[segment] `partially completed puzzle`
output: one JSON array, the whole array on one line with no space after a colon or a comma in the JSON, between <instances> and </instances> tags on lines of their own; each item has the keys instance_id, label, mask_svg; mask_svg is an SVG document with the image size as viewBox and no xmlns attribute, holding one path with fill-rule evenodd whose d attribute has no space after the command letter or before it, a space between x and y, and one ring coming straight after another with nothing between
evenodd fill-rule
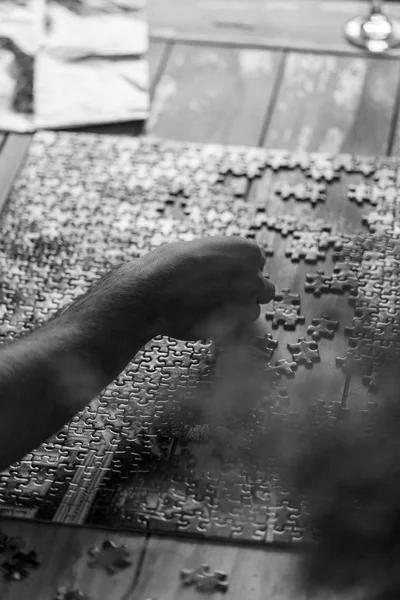
<instances>
[{"instance_id":1,"label":"partially completed puzzle","mask_svg":"<svg viewBox=\"0 0 400 600\"><path fill-rule=\"evenodd\" d=\"M396 200L400 184L398 164L395 160L287 152L84 134L41 132L36 135L0 220L0 339L4 343L35 327L79 296L106 271L122 261L138 257L160 244L210 235L237 235L255 239L267 253L266 273L277 285L277 298L262 310L267 333L253 341L252 370L241 378L224 369L224 348L216 348L211 341L183 342L159 336L147 344L109 387L54 437L3 473L0 480L0 515L65 523L267 543L297 544L314 539L308 523L307 499L288 484L285 472L285 434L295 434L300 441L324 426L355 417L363 427L375 413L374 392L379 389L383 366L399 358L398 321L400 258L400 218Z\"/></svg>"}]
</instances>

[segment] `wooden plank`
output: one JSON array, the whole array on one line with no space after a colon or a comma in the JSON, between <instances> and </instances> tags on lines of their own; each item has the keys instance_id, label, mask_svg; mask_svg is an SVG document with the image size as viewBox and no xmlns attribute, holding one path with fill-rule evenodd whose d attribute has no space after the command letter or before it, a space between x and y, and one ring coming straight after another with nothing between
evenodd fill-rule
<instances>
[{"instance_id":1,"label":"wooden plank","mask_svg":"<svg viewBox=\"0 0 400 600\"><path fill-rule=\"evenodd\" d=\"M389 62L378 59L372 59L326 56L293 53L288 56L280 90L264 144L268 147L276 147L312 151L343 152L373 155L386 153L390 132L399 76L399 66L397 62Z\"/></svg>"},{"instance_id":2,"label":"wooden plank","mask_svg":"<svg viewBox=\"0 0 400 600\"><path fill-rule=\"evenodd\" d=\"M273 600L284 600L295 597L301 600L304 596L298 593L295 596L295 581L294 570L298 561L297 555L262 549L239 548L232 545L222 545L207 543L170 540L171 539L153 537L149 543L138 583L135 598L159 598L163 600L177 600L181 598L188 600L198 600L199 592L190 587L182 590L179 578L180 568L195 568L205 563L216 569L225 570L229 575L229 598L236 600L259 600L264 597ZM213 598L220 600L225 597L222 593L214 593Z\"/></svg>"},{"instance_id":3,"label":"wooden plank","mask_svg":"<svg viewBox=\"0 0 400 600\"><path fill-rule=\"evenodd\" d=\"M359 50L347 43L343 35L343 24L353 16L366 14L368 4L362 1L312 0L218 0L204 0L200 3L196 0L150 0L149 5L150 30L153 37L160 37L183 41L200 41L253 45L264 47L280 47L321 51L333 51L360 54ZM392 2L387 11L396 16L400 16L400 6ZM392 56L399 55L399 49L391 52Z\"/></svg>"},{"instance_id":4,"label":"wooden plank","mask_svg":"<svg viewBox=\"0 0 400 600\"><path fill-rule=\"evenodd\" d=\"M8 134L0 153L0 212L1 212L11 189L13 181L21 166L32 137L30 134Z\"/></svg>"},{"instance_id":5,"label":"wooden plank","mask_svg":"<svg viewBox=\"0 0 400 600\"><path fill-rule=\"evenodd\" d=\"M23 542L23 551L36 550L42 565L25 580L9 584L0 581L0 597L4 600L18 600L25 598L49 599L54 598L58 587L63 586L77 588L89 596L98 600L122 600L130 597L135 584L136 574L145 542L144 536L123 535L100 530L77 528L38 523L2 521L2 529L6 534L19 537ZM114 576L109 575L104 569L89 566L87 553L90 548L99 547L107 538L118 544L126 544L130 553L132 565Z\"/></svg>"},{"instance_id":6,"label":"wooden plank","mask_svg":"<svg viewBox=\"0 0 400 600\"><path fill-rule=\"evenodd\" d=\"M228 143L250 145L258 145L269 101L274 88L274 83L281 59L281 53L242 49L210 48L199 46L176 45L173 50L164 73L159 82L154 97L152 109L147 130L158 136L188 141Z\"/></svg>"}]
</instances>

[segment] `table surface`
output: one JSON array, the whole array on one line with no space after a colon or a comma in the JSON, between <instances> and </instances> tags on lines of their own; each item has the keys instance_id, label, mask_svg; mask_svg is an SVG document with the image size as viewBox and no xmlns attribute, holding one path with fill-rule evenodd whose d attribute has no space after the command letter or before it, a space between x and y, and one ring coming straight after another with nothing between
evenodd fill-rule
<instances>
[{"instance_id":1,"label":"table surface","mask_svg":"<svg viewBox=\"0 0 400 600\"><path fill-rule=\"evenodd\" d=\"M215 142L311 151L346 152L371 155L397 155L399 150L400 64L395 53L389 56L369 57L348 46L342 38L342 24L352 16L366 11L367 3L347 0L186 0L148 0L152 35L150 51L152 110L145 132L165 138L203 142ZM52 598L58 584L80 587L95 600L144 600L149 597L164 600L193 599L199 597L197 592L179 588L179 569L207 562L230 573L229 598L284 600L296 596L295 567L299 557L293 553L169 539L151 536L112 534L113 541L127 544L132 553L133 566L114 577L87 567L86 549L110 538L110 532L15 521L1 524L6 533L19 536L28 549L34 547L40 555L44 566L24 582L0 587L1 600L12 600L29 597L46 600ZM30 142L30 135L0 135L0 207L4 202ZM137 134L144 131L139 123L89 128L93 131ZM389 11L400 16L400 6L388 2Z\"/></svg>"}]
</instances>

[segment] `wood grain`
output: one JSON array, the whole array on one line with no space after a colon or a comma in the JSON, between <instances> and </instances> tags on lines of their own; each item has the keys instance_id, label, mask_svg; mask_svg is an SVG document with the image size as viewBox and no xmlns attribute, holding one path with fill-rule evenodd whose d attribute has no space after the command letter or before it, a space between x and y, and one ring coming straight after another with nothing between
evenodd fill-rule
<instances>
[{"instance_id":1,"label":"wood grain","mask_svg":"<svg viewBox=\"0 0 400 600\"><path fill-rule=\"evenodd\" d=\"M399 65L395 62L372 59L311 55L310 54L290 54L287 60L281 87L264 144L268 147L275 147L337 153L344 152L372 155L386 153L392 120L399 77Z\"/></svg>"},{"instance_id":2,"label":"wood grain","mask_svg":"<svg viewBox=\"0 0 400 600\"><path fill-rule=\"evenodd\" d=\"M135 585L136 573L145 542L143 536L129 535L122 535L101 530L85 529L48 524L13 521L5 521L0 525L3 531L22 540L24 552L35 550L38 554L42 566L25 580L8 584L0 580L0 597L4 600L21 600L21 598L33 598L39 600L52 600L58 587L77 588L96 600L122 600L130 597ZM99 566L89 567L87 553L89 549L100 546L107 538L118 544L126 544L130 553L132 565L115 575L110 575Z\"/></svg>"},{"instance_id":3,"label":"wood grain","mask_svg":"<svg viewBox=\"0 0 400 600\"><path fill-rule=\"evenodd\" d=\"M141 599L154 598L165 600L197 600L200 596L198 592L192 588L181 588L179 574L181 568L195 568L205 563L210 565L213 569L219 569L227 572L229 576L229 587L228 596L235 599L260 600L267 598L271 600L288 600L295 598L302 600L303 596L296 590L295 573L298 557L291 554L262 549L252 549L207 543L170 540L163 538L152 537L148 545L139 580L135 598ZM220 600L225 597L222 593L214 593L213 598Z\"/></svg>"},{"instance_id":4,"label":"wood grain","mask_svg":"<svg viewBox=\"0 0 400 600\"><path fill-rule=\"evenodd\" d=\"M343 24L353 16L366 14L368 4L362 1L312 0L218 0L204 0L200 3L196 0L150 0L149 7L150 30L153 37L159 37L183 41L204 41L230 44L255 45L261 47L282 47L305 50L345 52L351 54L360 54L359 50L349 45L343 37ZM391 2L387 11L396 16L400 16L400 5ZM390 54L394 57L400 53L397 49Z\"/></svg>"},{"instance_id":5,"label":"wood grain","mask_svg":"<svg viewBox=\"0 0 400 600\"><path fill-rule=\"evenodd\" d=\"M257 145L262 127L267 111L280 59L280 53L255 50L216 48L210 48L202 46L175 45L165 70L158 84L154 97L151 116L148 125L148 131L162 137L188 141L230 143L234 144Z\"/></svg>"}]
</instances>

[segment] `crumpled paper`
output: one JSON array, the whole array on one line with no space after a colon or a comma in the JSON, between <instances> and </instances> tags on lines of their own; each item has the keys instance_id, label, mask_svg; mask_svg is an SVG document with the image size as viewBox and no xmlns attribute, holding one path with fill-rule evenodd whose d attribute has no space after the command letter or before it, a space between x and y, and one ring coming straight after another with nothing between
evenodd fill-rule
<instances>
[{"instance_id":1,"label":"crumpled paper","mask_svg":"<svg viewBox=\"0 0 400 600\"><path fill-rule=\"evenodd\" d=\"M31 132L38 128L63 128L146 119L149 108L149 76L146 55L148 48L148 29L145 17L145 0L0 0L0 131Z\"/></svg>"}]
</instances>

